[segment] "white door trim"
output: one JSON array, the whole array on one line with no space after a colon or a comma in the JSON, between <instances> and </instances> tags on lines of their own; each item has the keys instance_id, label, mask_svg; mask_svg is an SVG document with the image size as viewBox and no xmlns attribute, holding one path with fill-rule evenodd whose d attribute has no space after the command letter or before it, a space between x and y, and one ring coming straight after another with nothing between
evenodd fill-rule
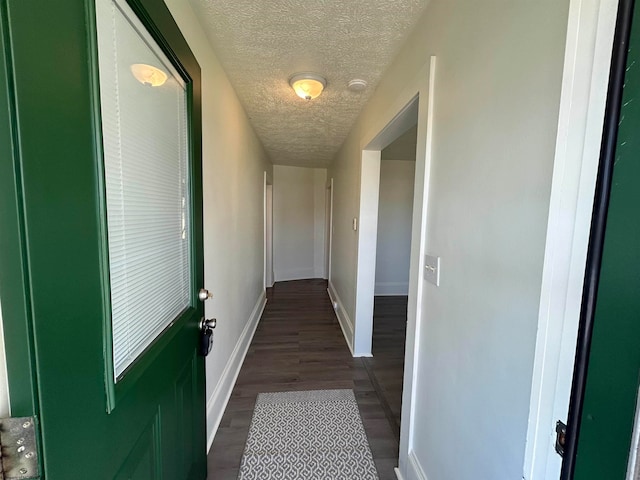
<instances>
[{"instance_id":1,"label":"white door trim","mask_svg":"<svg viewBox=\"0 0 640 480\"><path fill-rule=\"evenodd\" d=\"M556 420L566 421L568 410L587 250L602 132L618 0L571 0L570 4L558 128L543 271L537 336L533 373L529 420L523 475L524 480L541 480L560 477L561 459L554 451Z\"/></svg>"},{"instance_id":2,"label":"white door trim","mask_svg":"<svg viewBox=\"0 0 640 480\"><path fill-rule=\"evenodd\" d=\"M328 182L327 191L329 206L327 214L328 215L327 222L327 229L326 236L327 240L326 251L326 267L325 276L329 283L331 282L331 270L332 254L333 232L333 190L334 192L333 184L334 180L331 177Z\"/></svg>"},{"instance_id":3,"label":"white door trim","mask_svg":"<svg viewBox=\"0 0 640 480\"><path fill-rule=\"evenodd\" d=\"M266 170L263 177L263 265L263 288L265 289L273 286L274 281L273 264L273 184Z\"/></svg>"},{"instance_id":4,"label":"white door trim","mask_svg":"<svg viewBox=\"0 0 640 480\"><path fill-rule=\"evenodd\" d=\"M377 226L377 211L380 159L380 150L401 133L405 119L411 119L408 126L414 125L417 108L417 144L413 210L406 341L399 464L399 473L405 476L411 467L410 462L415 414L414 386L417 373L418 345L416 340L419 336L422 319L422 292L423 288L422 261L426 248L427 203L429 194L433 116L433 99L435 78L436 58L432 56L425 63L415 78L409 80L396 98L376 121L376 125L365 137L361 144L362 158L361 171L360 214L358 230L358 262L356 276L356 305L353 350L356 356L371 355L372 311L372 302L375 284L375 265ZM375 202L375 215L369 215L374 211L373 204Z\"/></svg>"},{"instance_id":5,"label":"white door trim","mask_svg":"<svg viewBox=\"0 0 640 480\"><path fill-rule=\"evenodd\" d=\"M373 310L374 304L379 194L381 151L383 149L416 124L420 105L420 91L418 87L406 91L408 97L402 96L407 103L389 110L389 116L383 116L387 120L372 136L366 137L365 145L361 152L359 206L359 218L354 220L354 228L358 229L355 318L354 347L355 356L370 357L373 331ZM421 142L419 136L416 142ZM417 163L423 161L417 159Z\"/></svg>"},{"instance_id":6,"label":"white door trim","mask_svg":"<svg viewBox=\"0 0 640 480\"><path fill-rule=\"evenodd\" d=\"M268 286L267 273L267 256L268 240L267 236L268 234L268 230L267 193L267 173L268 172L264 171L263 178L263 288L265 291Z\"/></svg>"}]
</instances>

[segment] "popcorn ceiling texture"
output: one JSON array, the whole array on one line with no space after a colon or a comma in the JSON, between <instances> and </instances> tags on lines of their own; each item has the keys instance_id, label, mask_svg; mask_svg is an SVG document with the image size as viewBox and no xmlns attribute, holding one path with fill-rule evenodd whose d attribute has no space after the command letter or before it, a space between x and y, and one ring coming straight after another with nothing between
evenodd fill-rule
<instances>
[{"instance_id":1,"label":"popcorn ceiling texture","mask_svg":"<svg viewBox=\"0 0 640 480\"><path fill-rule=\"evenodd\" d=\"M429 0L317 0L313 2L302 0L191 0L220 60L270 157L274 164L314 167L327 167L349 132L361 109L373 92L380 78L427 4ZM317 73L327 78L327 87L321 96L308 102L297 97L287 82L293 74L305 71ZM352 92L347 89L348 81L354 78L365 79L369 85L363 92Z\"/></svg>"}]
</instances>

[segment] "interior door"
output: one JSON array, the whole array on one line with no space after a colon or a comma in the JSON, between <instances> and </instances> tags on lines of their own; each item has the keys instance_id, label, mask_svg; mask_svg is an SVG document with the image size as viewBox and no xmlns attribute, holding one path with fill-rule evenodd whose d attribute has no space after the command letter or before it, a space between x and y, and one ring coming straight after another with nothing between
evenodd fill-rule
<instances>
[{"instance_id":1,"label":"interior door","mask_svg":"<svg viewBox=\"0 0 640 480\"><path fill-rule=\"evenodd\" d=\"M58 2L0 0L3 54L2 138L11 138L10 155L3 155L0 188L3 192L2 239L0 290L3 306L18 306L23 315L4 313L12 413L37 415L41 441L40 459L45 479L204 479L206 475L204 360L198 353L203 305L196 294L203 285L201 161L200 68L162 1L65 0Z\"/></svg>"},{"instance_id":2,"label":"interior door","mask_svg":"<svg viewBox=\"0 0 640 480\"><path fill-rule=\"evenodd\" d=\"M583 313L593 310L591 342L586 363L588 367L584 391L582 413L578 412L579 432L577 438L574 473L570 472L573 459L564 457L563 477L582 480L638 478L638 474L627 477L639 385L640 365L640 217L637 210L640 205L640 55L640 9L636 6L632 11L633 2L622 1L618 24L617 45L628 58L621 57L619 69L614 61L613 72L620 71L619 79L614 72L610 89L610 107L616 94L616 86L622 89L619 112L609 110L611 118L604 124L617 129L611 135L612 154L606 156L608 138L603 149L608 166L602 165L595 205L602 204L600 213L597 206L594 215L602 219L602 234L598 234L600 222L597 217L593 223L590 252L595 252L601 242L601 262L597 273L598 255L590 254L591 264L587 269L598 279L594 285L587 276L587 292L592 284L595 296L583 305ZM571 410L575 411L580 398L574 391ZM578 383L574 375L574 390ZM626 38L631 26L628 44Z\"/></svg>"}]
</instances>

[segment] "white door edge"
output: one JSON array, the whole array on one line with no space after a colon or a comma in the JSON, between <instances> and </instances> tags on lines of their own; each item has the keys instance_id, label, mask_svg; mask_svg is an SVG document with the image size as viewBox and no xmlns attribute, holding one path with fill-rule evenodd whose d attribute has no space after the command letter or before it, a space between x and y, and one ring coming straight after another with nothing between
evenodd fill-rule
<instances>
[{"instance_id":1,"label":"white door edge","mask_svg":"<svg viewBox=\"0 0 640 480\"><path fill-rule=\"evenodd\" d=\"M570 4L558 128L541 290L538 328L533 372L530 408L523 474L524 480L541 480L560 477L561 458L555 451L555 421L561 420L566 422L573 371L575 350L595 185L598 165L618 0L571 0Z\"/></svg>"}]
</instances>

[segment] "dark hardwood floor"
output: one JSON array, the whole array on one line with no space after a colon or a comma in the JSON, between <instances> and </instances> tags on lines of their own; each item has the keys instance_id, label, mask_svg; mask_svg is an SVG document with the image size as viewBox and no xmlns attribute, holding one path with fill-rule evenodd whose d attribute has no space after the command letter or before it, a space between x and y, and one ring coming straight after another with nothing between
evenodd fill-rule
<instances>
[{"instance_id":1,"label":"dark hardwood floor","mask_svg":"<svg viewBox=\"0 0 640 480\"><path fill-rule=\"evenodd\" d=\"M393 468L397 466L398 446L396 427L399 417L397 384L402 381L402 364L395 380L392 372L377 358L365 361L351 356L332 308L326 290L326 280L303 280L277 283L267 292L268 302L233 391L208 457L208 479L213 480L236 480L257 394L263 392L349 388L354 390L373 455L381 480L396 480ZM374 339L381 359L388 349ZM398 333L398 325L387 320L379 324L390 323L389 332ZM385 317L391 316L386 308L379 309L377 301L376 308ZM398 355L388 353L391 359Z\"/></svg>"},{"instance_id":2,"label":"dark hardwood floor","mask_svg":"<svg viewBox=\"0 0 640 480\"><path fill-rule=\"evenodd\" d=\"M374 387L383 400L382 404L395 436L399 441L400 429L400 420L402 395L406 329L407 307L408 298L404 296L381 296L375 297L374 306L374 324L372 348L373 357L363 359Z\"/></svg>"}]
</instances>

